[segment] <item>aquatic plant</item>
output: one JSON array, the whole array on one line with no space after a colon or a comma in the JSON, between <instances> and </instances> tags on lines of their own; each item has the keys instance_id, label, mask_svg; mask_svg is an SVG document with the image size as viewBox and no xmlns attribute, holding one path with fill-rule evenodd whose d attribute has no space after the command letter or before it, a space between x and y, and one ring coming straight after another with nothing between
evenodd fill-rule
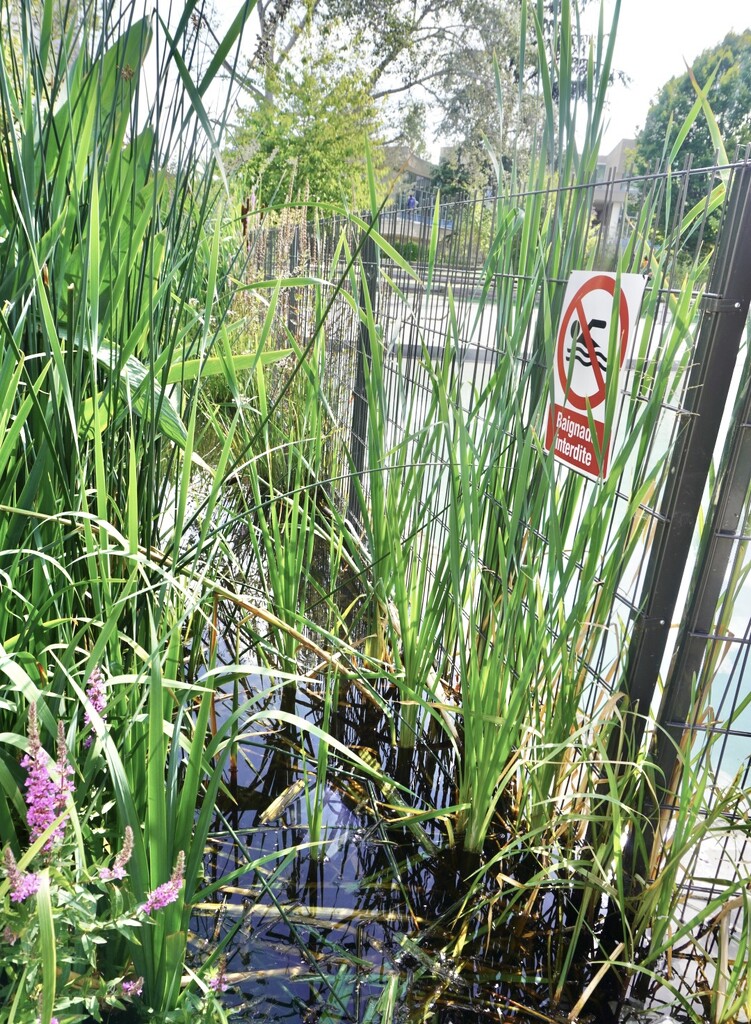
<instances>
[{"instance_id":1,"label":"aquatic plant","mask_svg":"<svg viewBox=\"0 0 751 1024\"><path fill-rule=\"evenodd\" d=\"M303 802L318 867L326 854L325 803L331 785L371 817L393 885L420 934L399 939L434 994L451 986L472 943L491 944L503 928L541 927L545 935L548 1007L578 1015L606 977L659 971L660 958L698 928L720 937L719 953L706 952L707 994L715 1020L731 1019L741 1005L731 989L747 977L745 953L730 964L727 918L716 903L682 924L675 883L686 848L722 824L722 812L686 811L637 898L622 855L626 836L645 844L644 800L656 784L647 758L631 741L635 718L618 691L625 623L612 623L613 595L649 543L639 505L661 486L662 465L650 446L662 402L681 389L705 264L683 244L701 216L695 209L650 249L662 200L649 193L615 262L620 273L649 265L643 328L623 392L607 393L608 427L620 437L609 481L586 482L557 467L542 445L552 339L566 274L601 258L588 206L614 38L602 25L586 66L584 142L576 148L570 63L576 8L567 2L538 53L545 127L528 179L499 167L499 197L480 212L492 229L475 305L447 293L441 353L419 334L411 352L384 331L363 252L366 243L391 263L380 283L400 302L401 329L416 321L414 304L438 295L439 198L425 268L412 269L378 231L379 209L338 221L327 271L242 286L267 305L240 357L232 349L243 324L230 319L234 271L240 279L247 241L228 228L217 132L202 104L210 84L231 56L248 8L240 13L205 70L190 70L197 44L192 3L164 20L136 21L133 6L71 9L58 32L51 0L35 24L35 4L0 3L9 40L0 70L0 300L4 349L0 363L0 630L0 669L8 683L0 710L0 837L4 846L7 966L1 980L9 1018L50 1023L60 1004L92 1015L127 998L145 1015L217 1013L228 974L224 949L240 918L195 972L185 967L190 916L212 893L252 872L295 936L293 914L273 892L295 853L275 851L254 863L235 832L237 861L217 878L204 879L206 841L237 795L237 762L263 731L267 760L286 757L281 792L269 793L268 815ZM345 447L330 389L338 312L358 320L369 418L364 469L353 444L348 464L329 461ZM484 871L456 876L456 892L431 923L418 922L391 843L398 834L436 863L458 839ZM395 1017L400 1000L427 1012L419 994L392 972L364 1018ZM330 974L306 951L334 1019L355 989L345 965ZM491 313L496 327L488 373L464 376L467 343ZM156 39L159 101L150 101L140 69ZM311 295L306 335L282 299L291 290ZM363 747L346 706L377 720L374 749ZM681 288L663 295L663 277L680 253L689 268ZM707 786L703 768L686 754L684 786ZM741 880L729 879L722 896L748 912ZM263 684L243 700L239 683L259 667ZM320 713L304 719L297 701L307 687ZM659 315L665 340L658 354L650 347L651 327ZM352 500L341 507L342 478L352 475ZM222 375L223 387L202 393L204 379ZM164 88L169 67L177 68L179 88ZM266 368L285 363L272 387Z\"/></svg>"},{"instance_id":2,"label":"aquatic plant","mask_svg":"<svg viewBox=\"0 0 751 1024\"><path fill-rule=\"evenodd\" d=\"M103 1010L123 1008L123 1001L142 996L144 978L130 979L126 976L140 945L137 935L147 917L176 900L185 859L180 857L172 879L150 893L144 905L137 907L127 868L133 851L134 837L131 827L126 828L123 844L111 868L94 864L90 853L93 810L79 817L72 800L68 777L73 771L64 739L58 741L58 757L55 769L40 740L35 703L29 706L28 751L21 760L31 782L26 817L30 845L17 860L10 844L3 851L5 880L0 881L0 902L4 903L3 975L0 981L4 1009L12 1020L54 1020L53 1010L84 1010L99 1015ZM49 791L57 801L63 779L67 806L59 815L48 799ZM108 957L102 950L111 944L123 954Z\"/></svg>"},{"instance_id":3,"label":"aquatic plant","mask_svg":"<svg viewBox=\"0 0 751 1024\"><path fill-rule=\"evenodd\" d=\"M136 4L0 3L3 45L0 67L0 292L2 453L0 459L1 671L6 682L0 717L5 742L0 753L0 834L8 876L3 884L22 936L23 958L4 957L2 1018L50 1020L60 1004L91 1014L126 993L146 1012L163 1012L204 998L194 983L182 985L190 903L202 881L204 844L226 757L224 728L210 733L213 687L222 676L205 670L199 646L214 598L200 584L220 543L208 533L230 446L219 447L217 478L196 452L197 391L202 374L225 373L226 358L209 359L216 343L229 354L226 314L229 273L241 246L226 254L222 247L228 200L217 150L222 127L208 118L203 100L221 68L237 59L235 46L252 3L244 5L209 61L199 65L197 6L191 3L139 20ZM200 509L188 502L200 472L211 479ZM193 644L198 660L185 671L185 644ZM139 917L139 905L154 909L147 925Z\"/></svg>"},{"instance_id":4,"label":"aquatic plant","mask_svg":"<svg viewBox=\"0 0 751 1024\"><path fill-rule=\"evenodd\" d=\"M576 29L575 6L563 3L552 39L540 42L541 100L547 114L538 153L525 180L498 162L499 197L492 201L493 234L474 303L442 293L437 266L439 198L425 267L411 268L379 232L378 207L340 232L327 310L348 302L359 318L368 422L364 471L351 447L355 513L346 521L326 502L326 518L310 515L306 522L331 538L340 531L349 574L362 586L357 623L366 635L353 649L314 625L299 603L292 614L295 629L306 629L330 653L350 676L381 683L367 692L400 748L393 759L387 751L376 778L341 744L336 750L386 794L390 812L409 787L413 806L398 816L427 851L439 836L449 843L458 834L469 853L492 860L453 910L457 938L443 947L460 958L469 940L491 943L504 929L540 928L547 937L548 1006L577 1016L600 988L622 999L626 979L639 969L648 977L667 948L656 939L675 924L675 860L649 880L630 877L626 845L645 849L651 832L644 806L656 788L653 766L634 739L653 728L643 707L634 712L621 691L630 616L613 614L617 591L630 586L652 537L641 506L653 503L664 481L664 453L653 446L665 409L682 394L708 257L696 232L703 210L693 207L668 233L662 229L663 197L650 182L616 249L591 219L591 196L619 6L610 31L601 23L576 104L568 56ZM611 383L606 396L606 436L616 443L608 480L588 481L558 466L543 446L553 347L565 280L573 268L600 266L606 259L618 274L649 271L635 351L618 389ZM458 787L444 804L433 804L435 788L421 779L422 749L439 734L453 755ZM307 401L325 400L332 349L324 343L328 321L317 321L295 372L312 380ZM317 726L282 710L261 715L293 725L320 741L322 777L333 770L328 731L336 731L337 709L326 687ZM465 374L480 327L491 316L494 328L489 370ZM437 297L445 305L444 334L419 336L420 312ZM378 250L388 270L379 277L380 297L366 287L374 268L361 255L366 244ZM708 780L685 758L687 784L703 791ZM283 495L284 509L304 506L300 487ZM724 186L708 190L705 211L724 201ZM585 121L582 143L575 148L577 110ZM262 510L267 497L256 487L253 503ZM299 453L314 444L298 437ZM724 892L736 899L735 881Z\"/></svg>"}]
</instances>

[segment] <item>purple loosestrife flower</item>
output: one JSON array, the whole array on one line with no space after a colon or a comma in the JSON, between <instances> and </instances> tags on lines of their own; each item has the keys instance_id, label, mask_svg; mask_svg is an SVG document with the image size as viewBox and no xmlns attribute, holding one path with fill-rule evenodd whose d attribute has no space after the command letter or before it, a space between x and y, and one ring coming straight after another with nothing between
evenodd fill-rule
<instances>
[{"instance_id":1,"label":"purple loosestrife flower","mask_svg":"<svg viewBox=\"0 0 751 1024\"><path fill-rule=\"evenodd\" d=\"M112 868L102 868L99 873L102 880L111 881L117 879L123 879L127 873L125 869L127 864L131 857L133 850L133 832L130 826L125 827L123 844L120 851L116 856Z\"/></svg>"},{"instance_id":2,"label":"purple loosestrife flower","mask_svg":"<svg viewBox=\"0 0 751 1024\"><path fill-rule=\"evenodd\" d=\"M39 888L40 882L38 875L31 873L26 873L21 875L17 886L11 888L11 900L14 902L22 902L37 892Z\"/></svg>"},{"instance_id":3,"label":"purple loosestrife flower","mask_svg":"<svg viewBox=\"0 0 751 1024\"><path fill-rule=\"evenodd\" d=\"M155 910L160 909L176 901L183 884L183 877L185 857L184 852L180 851L178 855L175 867L169 881L160 885L148 895L146 901L139 909L149 915Z\"/></svg>"},{"instance_id":4,"label":"purple loosestrife flower","mask_svg":"<svg viewBox=\"0 0 751 1024\"><path fill-rule=\"evenodd\" d=\"M144 981L143 977L139 977L131 980L124 980L121 987L123 995L127 997L139 996L142 994Z\"/></svg>"},{"instance_id":5,"label":"purple loosestrife flower","mask_svg":"<svg viewBox=\"0 0 751 1024\"><path fill-rule=\"evenodd\" d=\"M27 770L26 786L27 820L32 841L42 834L64 810L68 798L74 789L71 779L74 772L68 761L62 721L58 723L57 747L57 759L54 769L51 769L51 759L41 745L35 703L29 706L28 735L28 753L21 759L21 766ZM64 822L60 822L43 847L49 851L64 832Z\"/></svg>"},{"instance_id":6,"label":"purple loosestrife flower","mask_svg":"<svg viewBox=\"0 0 751 1024\"><path fill-rule=\"evenodd\" d=\"M27 770L26 786L27 820L32 841L38 837L55 820L55 788L48 769L49 756L41 746L38 729L36 705L32 704L29 708L28 723L28 753L22 757L21 766Z\"/></svg>"},{"instance_id":7,"label":"purple loosestrife flower","mask_svg":"<svg viewBox=\"0 0 751 1024\"><path fill-rule=\"evenodd\" d=\"M208 980L208 987L216 993L226 992L228 988L226 973L226 957L221 956L216 972L211 975Z\"/></svg>"},{"instance_id":8,"label":"purple loosestrife flower","mask_svg":"<svg viewBox=\"0 0 751 1024\"><path fill-rule=\"evenodd\" d=\"M73 793L75 788L72 781L75 773L69 762L64 732L64 726L62 721L58 721L57 730L57 757L56 764L57 778L56 782L57 787L56 810L58 814L64 810L68 799Z\"/></svg>"},{"instance_id":9,"label":"purple loosestrife flower","mask_svg":"<svg viewBox=\"0 0 751 1024\"><path fill-rule=\"evenodd\" d=\"M107 701L105 689L105 684L103 672L99 666L95 666L89 677L87 685L86 694L93 708L102 718L106 720L105 711ZM85 711L84 720L85 724L90 724L92 720L89 711ZM92 741L91 736L87 736L84 746L89 747Z\"/></svg>"},{"instance_id":10,"label":"purple loosestrife flower","mask_svg":"<svg viewBox=\"0 0 751 1024\"><path fill-rule=\"evenodd\" d=\"M19 870L11 849L7 847L4 852L5 871L9 881L11 901L16 903L25 901L30 896L37 892L40 882L38 875L31 873L24 873Z\"/></svg>"}]
</instances>

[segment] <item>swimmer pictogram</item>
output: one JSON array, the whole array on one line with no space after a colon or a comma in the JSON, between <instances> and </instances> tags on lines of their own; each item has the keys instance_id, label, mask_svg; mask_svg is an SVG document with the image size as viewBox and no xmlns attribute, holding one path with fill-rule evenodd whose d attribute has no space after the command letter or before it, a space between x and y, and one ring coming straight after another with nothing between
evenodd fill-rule
<instances>
[{"instance_id":1,"label":"swimmer pictogram","mask_svg":"<svg viewBox=\"0 0 751 1024\"><path fill-rule=\"evenodd\" d=\"M571 324L570 333L571 340L566 351L566 358L570 361L572 357L583 366L591 368L593 355L603 375L607 370L607 356L592 333L595 328L603 329L607 326L607 322L593 317L586 325L592 339L592 352L586 344L583 331L579 321L575 319Z\"/></svg>"},{"instance_id":2,"label":"swimmer pictogram","mask_svg":"<svg viewBox=\"0 0 751 1024\"><path fill-rule=\"evenodd\" d=\"M567 304L561 320L557 346L557 371L560 385L565 391L567 403L577 410L594 409L605 402L610 320L614 312L615 278L604 274L597 274L588 278ZM628 305L625 294L621 292L617 311L619 340L618 367L622 362L629 333L630 323Z\"/></svg>"},{"instance_id":3,"label":"swimmer pictogram","mask_svg":"<svg viewBox=\"0 0 751 1024\"><path fill-rule=\"evenodd\" d=\"M646 282L642 275L573 271L564 294L563 309L557 330L553 366L553 391L548 411L544 442L546 450L554 452L556 460L594 480L607 478L609 470L611 441L614 435L618 403L609 408L606 399L609 394L615 396L620 372L629 345L633 345L640 307Z\"/></svg>"}]
</instances>

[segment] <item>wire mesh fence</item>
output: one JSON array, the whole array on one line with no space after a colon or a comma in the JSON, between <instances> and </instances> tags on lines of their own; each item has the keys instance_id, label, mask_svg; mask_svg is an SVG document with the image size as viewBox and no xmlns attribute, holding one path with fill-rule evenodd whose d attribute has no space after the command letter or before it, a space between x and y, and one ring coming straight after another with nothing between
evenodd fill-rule
<instances>
[{"instance_id":1,"label":"wire mesh fence","mask_svg":"<svg viewBox=\"0 0 751 1024\"><path fill-rule=\"evenodd\" d=\"M651 399L652 368L670 352L669 379L644 457L653 477L638 506L644 529L615 590L604 629L593 629L579 649L580 664L589 681L581 699L592 702L619 686L644 713L651 707L665 738L654 740L664 783L653 813L655 842L649 871L670 855L682 798L676 750L691 750L693 762L711 767L701 813L722 818L721 837L685 853L681 877L687 916L693 901L708 902L737 882L740 894L702 935L686 939L684 960L673 965L695 989L717 958L733 956L750 919L741 886L751 867L749 780L751 745L751 433L748 362L744 363L743 339L751 294L751 165L746 158L726 167L696 168L575 187L558 186L521 193L442 199L423 191L414 207L395 203L371 223L345 218L268 232L258 245L260 270L291 278L285 314L302 347L317 332L325 332L325 396L331 419L331 489L357 526L350 482L354 473L367 496L369 475L384 468L368 464L368 409L364 383L373 342L381 346L388 398L388 431L394 446L431 416L437 367L452 377L461 406L469 414L508 352L511 329L524 339L513 353L525 405L532 409L535 389L546 389L551 348L570 271L578 266L643 275L650 300L639 322L640 345L620 374L613 450L617 451L634 422L634 409ZM538 302L519 304L526 278L517 243L507 243L511 227L523 222L534 205L548 234L532 240L541 253ZM422 488L430 537L423 550L439 550L449 527L443 465L433 449ZM608 530L613 539L629 509L636 484L632 462L621 464ZM571 470L558 466L561 500L572 502L573 532L583 527L575 504L594 481L566 490ZM375 312L378 336L369 335L362 312L369 303ZM554 234L559 237L555 261L546 257Z\"/></svg>"}]
</instances>

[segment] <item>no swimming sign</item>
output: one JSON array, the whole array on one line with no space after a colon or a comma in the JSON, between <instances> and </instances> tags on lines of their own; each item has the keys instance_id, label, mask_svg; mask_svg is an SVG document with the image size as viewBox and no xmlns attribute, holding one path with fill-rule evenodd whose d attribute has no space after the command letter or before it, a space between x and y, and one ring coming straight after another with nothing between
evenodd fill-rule
<instances>
[{"instance_id":1,"label":"no swimming sign","mask_svg":"<svg viewBox=\"0 0 751 1024\"><path fill-rule=\"evenodd\" d=\"M606 397L609 388L617 387L620 370L633 347L646 280L642 275L595 272L573 271L567 284L555 347L553 374L553 399L548 411L545 439L545 450L554 450L556 459L592 479L607 478L613 427L605 434Z\"/></svg>"}]
</instances>

